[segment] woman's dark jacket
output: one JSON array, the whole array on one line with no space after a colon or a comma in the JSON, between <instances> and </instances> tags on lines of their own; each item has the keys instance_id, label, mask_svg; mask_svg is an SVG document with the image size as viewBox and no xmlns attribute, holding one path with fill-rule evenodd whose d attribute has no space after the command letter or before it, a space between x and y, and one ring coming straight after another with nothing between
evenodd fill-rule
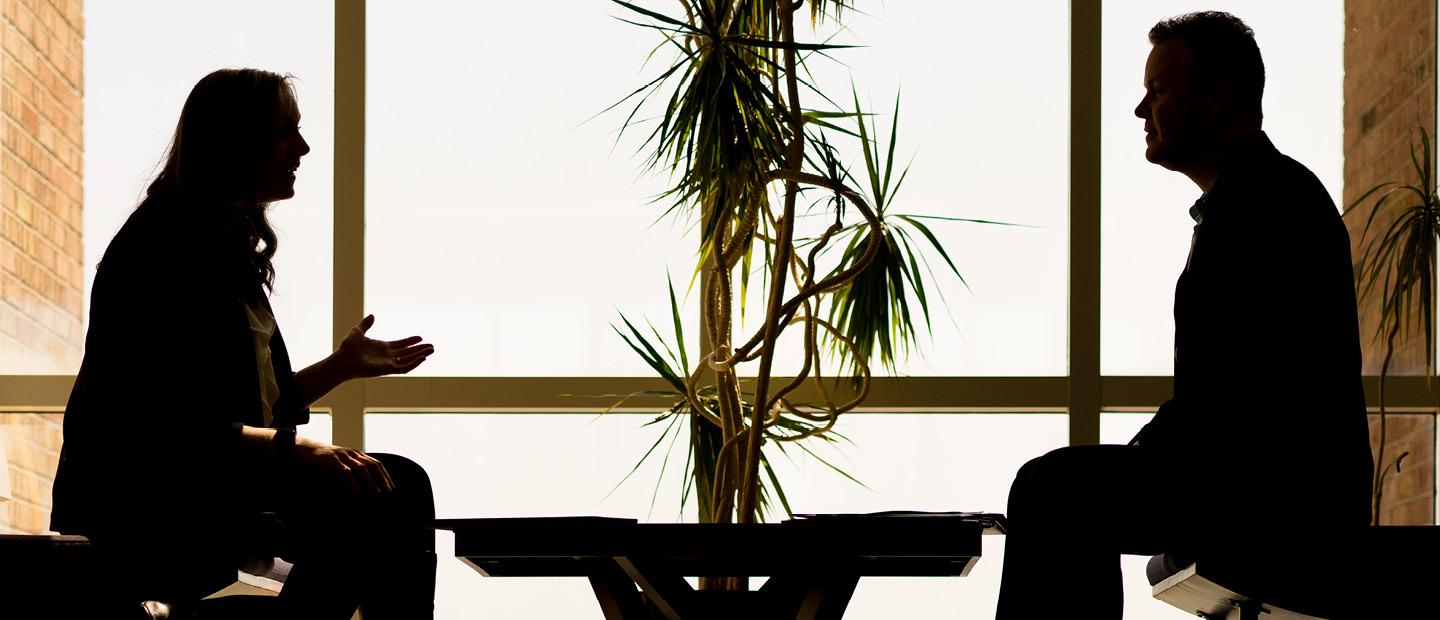
<instances>
[{"instance_id":1,"label":"woman's dark jacket","mask_svg":"<svg viewBox=\"0 0 1440 620\"><path fill-rule=\"evenodd\" d=\"M244 261L235 220L217 209L197 209L179 200L150 199L136 210L111 242L99 264L93 287L85 355L64 415L64 443L53 492L52 529L63 533L123 539L160 535L175 536L227 528L244 515L246 485L256 484L240 455L241 425L263 426L258 373L253 339L244 305L247 291L254 302L264 303L253 266ZM277 327L270 344L280 398L274 407L274 427L291 427L308 421L308 410L299 405L283 339Z\"/></svg>"}]
</instances>

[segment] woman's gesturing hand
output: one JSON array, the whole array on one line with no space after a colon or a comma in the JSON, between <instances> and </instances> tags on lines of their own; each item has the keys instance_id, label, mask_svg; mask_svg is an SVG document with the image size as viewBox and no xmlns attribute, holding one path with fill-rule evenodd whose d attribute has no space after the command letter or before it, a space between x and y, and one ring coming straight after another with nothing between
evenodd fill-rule
<instances>
[{"instance_id":1,"label":"woman's gesturing hand","mask_svg":"<svg viewBox=\"0 0 1440 620\"><path fill-rule=\"evenodd\" d=\"M419 335L393 341L382 341L367 337L366 333L375 322L374 314L368 315L349 331L332 357L344 379L370 378L393 374L405 374L417 367L434 351L434 346L423 342Z\"/></svg>"},{"instance_id":2,"label":"woman's gesturing hand","mask_svg":"<svg viewBox=\"0 0 1440 620\"><path fill-rule=\"evenodd\" d=\"M373 457L361 451L350 448L326 444L303 438L297 438L294 450L294 459L302 463L336 471L342 474L348 484L356 491L387 492L394 490L394 484L381 462Z\"/></svg>"}]
</instances>

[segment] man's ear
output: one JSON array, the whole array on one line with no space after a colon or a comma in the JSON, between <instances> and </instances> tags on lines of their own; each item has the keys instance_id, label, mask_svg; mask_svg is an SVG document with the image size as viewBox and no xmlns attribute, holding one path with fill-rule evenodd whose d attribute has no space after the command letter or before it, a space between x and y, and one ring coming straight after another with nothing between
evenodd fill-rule
<instances>
[{"instance_id":1,"label":"man's ear","mask_svg":"<svg viewBox=\"0 0 1440 620\"><path fill-rule=\"evenodd\" d=\"M1226 78L1218 78L1211 81L1205 90L1210 99L1209 107L1207 111L1210 118L1217 118L1234 109L1234 90L1233 83Z\"/></svg>"}]
</instances>

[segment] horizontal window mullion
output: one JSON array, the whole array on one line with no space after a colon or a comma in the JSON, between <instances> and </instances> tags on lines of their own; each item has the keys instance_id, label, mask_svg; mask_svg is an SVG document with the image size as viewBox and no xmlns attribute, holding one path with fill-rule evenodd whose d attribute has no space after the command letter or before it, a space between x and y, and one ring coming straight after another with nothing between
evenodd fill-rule
<instances>
[{"instance_id":1,"label":"horizontal window mullion","mask_svg":"<svg viewBox=\"0 0 1440 620\"><path fill-rule=\"evenodd\" d=\"M373 411L577 411L604 410L625 395L643 391L668 391L674 388L660 379L620 377L435 377L395 377L367 381L365 392L365 409ZM1067 381L1064 377L880 377L873 380L864 408L873 411L912 412L1019 412L1064 411ZM670 397L638 396L627 402L627 410L653 411L675 400ZM819 400L814 388L808 383L792 394L794 404ZM845 401L848 388L843 381L835 390L837 400Z\"/></svg>"},{"instance_id":2,"label":"horizontal window mullion","mask_svg":"<svg viewBox=\"0 0 1440 620\"><path fill-rule=\"evenodd\" d=\"M388 377L363 381L361 406L367 411L528 412L599 412L618 401L621 395L648 390L670 390L670 386L660 379L628 377ZM1066 377L880 377L875 379L862 411L959 413L978 412L1046 412L1065 411ZM64 408L75 379L73 375L0 375L0 410L58 411ZM1167 376L1108 376L1101 379L1102 408L1106 411L1151 411L1170 396L1174 378ZM1435 411L1440 400L1440 382L1427 382L1424 376L1396 376L1386 380L1387 411ZM670 402L668 397L634 397L622 411L654 411ZM1364 380L1368 408L1378 410L1379 377L1367 375ZM795 402L805 402L815 397L808 387L796 395ZM332 393L316 403L316 409L334 407Z\"/></svg>"}]
</instances>

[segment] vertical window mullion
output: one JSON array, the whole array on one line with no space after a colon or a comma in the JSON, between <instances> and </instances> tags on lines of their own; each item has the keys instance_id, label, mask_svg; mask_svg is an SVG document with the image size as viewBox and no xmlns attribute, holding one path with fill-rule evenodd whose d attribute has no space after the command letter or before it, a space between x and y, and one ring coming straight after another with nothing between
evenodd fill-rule
<instances>
[{"instance_id":1,"label":"vertical window mullion","mask_svg":"<svg viewBox=\"0 0 1440 620\"><path fill-rule=\"evenodd\" d=\"M366 2L362 0L335 2L335 132L334 175L334 253L332 330L334 346L338 346L350 328L364 314L365 246L365 100ZM363 382L349 382L330 396L334 443L363 449L364 427Z\"/></svg>"},{"instance_id":2,"label":"vertical window mullion","mask_svg":"<svg viewBox=\"0 0 1440 620\"><path fill-rule=\"evenodd\" d=\"M1067 356L1068 378L1069 443L1074 446L1099 443L1100 409L1100 272L1101 226L1100 183L1101 93L1101 1L1073 0L1070 4L1071 19L1070 124L1069 147L1069 228L1068 337Z\"/></svg>"}]
</instances>

